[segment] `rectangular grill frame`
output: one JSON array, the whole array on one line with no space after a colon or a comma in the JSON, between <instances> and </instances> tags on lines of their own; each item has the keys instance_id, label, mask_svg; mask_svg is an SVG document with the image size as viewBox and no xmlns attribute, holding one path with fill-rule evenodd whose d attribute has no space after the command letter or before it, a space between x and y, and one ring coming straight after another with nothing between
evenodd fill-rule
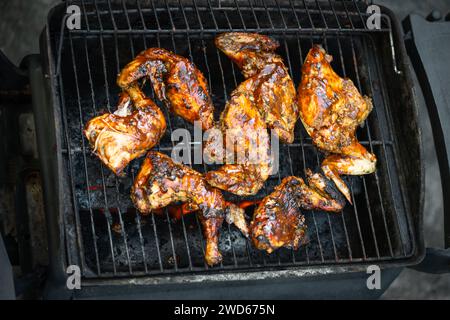
<instances>
[{"instance_id":1,"label":"rectangular grill frame","mask_svg":"<svg viewBox=\"0 0 450 320\"><path fill-rule=\"evenodd\" d=\"M85 158L89 148L86 144L83 150L70 150L69 136L64 128L67 128L67 112L64 97L64 91L61 73L61 52L63 47L63 42L66 38L63 23L61 23L61 35L59 41L52 42L50 30L47 30L47 46L49 61L49 69L51 77L53 91L53 95L55 108L62 108L56 111L55 117L56 127L61 130L60 142L57 146L62 166L59 171L61 179L65 186L64 189L68 190L72 189L70 198L66 193L62 198L65 210L60 212L64 213L60 216L63 220L59 227L61 232L59 236L61 241L65 244L66 255L64 264L81 264L84 277L91 283L95 283L102 278L117 277L122 277L126 279L140 276L137 281L145 283L149 277L153 281L163 281L164 276L168 274L172 276L188 276L189 274L200 277L214 279L214 274L221 273L226 271L231 273L230 277L242 277L242 272L249 273L255 278L265 278L264 274L269 270L275 270L288 269L290 276L295 275L304 275L306 271L319 273L340 272L344 270L363 270L364 266L377 262L377 264L400 265L404 265L414 263L420 260L421 254L422 240L417 234L417 226L420 225L421 214L416 213L416 210L406 209L407 221L409 225L407 226L411 244L411 250L401 256L393 257L369 257L365 256L361 259L354 259L335 261L325 261L322 255L322 262L315 261L311 263L301 264L284 264L280 263L259 268L250 267L238 268L234 266L218 268L204 272L209 268L201 269L191 268L182 272L175 270L175 272L148 272L146 263L144 272L133 272L130 262L128 272L119 272L114 270L114 272L95 274L95 272L86 268L86 264L83 260L84 253L80 237L80 217L76 208L77 202L75 196L75 189L71 180L71 176L72 167L70 163L73 152L82 152ZM322 35L329 37L332 41L339 37L344 37L349 34L351 35L351 42L353 47L353 37L383 33L389 42L385 56L390 56L392 68L390 71L395 73L402 72L405 78L407 83L410 83L408 66L404 61L402 47L394 47L394 34L392 33L391 18L388 14L382 14L387 27L380 30L369 30L364 27L359 29L352 24L350 30L344 29L340 26L336 29L332 28L318 28L313 25L309 28L295 29L287 27L270 29L271 32L278 35L295 34L299 37L305 37L309 34L315 37ZM219 29L215 30L199 29L179 29L170 31L164 30L145 30L141 32L130 27L128 30L106 30L102 28L94 30L90 29L89 32L75 30L69 32L70 43L72 43L72 36L100 37L103 40L103 36L114 37L116 40L118 36L128 36L131 42L136 34L141 35L145 35L157 32L158 36L167 33L171 35L184 34L193 36L197 34L214 33L218 31L229 31ZM399 174L398 177L400 184L401 194L406 208L410 207L410 200L406 190L409 186L405 181L409 180L404 175L403 171L407 165L400 164L404 158L403 154L399 155L400 152L395 140L400 136L392 129L395 119L388 119L388 128L395 137L387 141L370 140L370 132L368 141L362 142L371 148L378 145L383 149L383 153L386 157L386 145L392 149ZM335 11L322 10L322 7L316 2L312 4L317 6L317 10L310 9L309 4L301 8L298 8L299 12L306 13L308 17L315 14L323 18L323 21L327 21L327 13L331 16L336 15ZM350 16L358 17L363 21L364 15L355 2L350 2L346 5L354 5L356 12L350 13L347 6L346 12L349 21L353 21ZM304 148L313 147L309 138L302 138L294 147L301 148L304 154ZM421 199L423 192L420 191L423 187L423 182L421 178L422 173L420 169L419 177L419 193L417 209L421 212L422 201ZM265 6L262 8L265 13L280 10L280 6L270 7ZM389 94L383 84L381 86L382 94L386 100L390 100ZM122 214L118 213L119 221L122 230L125 230L122 218ZM247 31L266 32L269 30L261 29L252 30L247 28L247 29L236 31ZM376 67L380 73L385 72L377 59L375 59L378 64ZM122 13L128 17L129 12L125 4ZM57 59L53 60L51 53L55 49ZM126 241L127 237L125 232L122 232L123 239L127 248ZM238 71L233 69L234 82L238 83L235 76ZM400 70L396 67L399 60L402 60ZM65 173L66 169L61 169L68 164L69 174ZM353 58L355 62L355 69L357 64L354 50L353 52ZM295 72L291 67L289 62L286 62L291 72ZM354 82L357 86L362 87L359 80ZM185 231L185 224L184 219L180 220ZM110 14L120 10L111 10L106 13ZM391 112L386 109L386 116L389 117ZM104 4L111 6L111 2L107 0ZM396 53L398 51L402 52L400 59ZM106 195L105 183L103 181L103 190ZM185 10L181 4L177 10ZM342 55L339 57L335 56L334 59L343 59ZM62 159L70 155L67 162ZM297 66L297 73L300 72L300 66ZM64 143L66 139L66 148L62 147ZM365 190L366 199L368 198L367 190ZM376 234L372 223L373 234ZM109 107L115 105L108 102ZM333 7L334 2L328 2ZM153 224L155 217L151 216ZM414 110L415 105L409 107ZM140 224L140 220L136 220L136 223ZM106 87L109 81L105 80ZM61 122L58 118L58 112L60 116ZM97 262L97 271L99 270L99 266ZM369 131L369 126L364 127ZM421 164L421 158L419 155L420 166ZM163 108L167 117L167 111ZM379 189L378 178L377 179L377 185ZM243 12L245 8L240 7ZM55 14L50 13L49 17ZM382 107L387 107L384 103ZM227 275L225 279L230 279ZM165 6L169 3L164 2ZM167 10L162 7L161 10ZM141 14L138 8L137 12ZM412 104L415 101L411 99ZM341 43L339 39L337 43ZM72 57L76 56L72 53ZM116 184L118 193L118 185ZM225 7L220 7L220 10ZM355 216L358 216L357 211ZM86 57L88 57L87 50ZM347 242L349 242L348 235Z\"/></svg>"}]
</instances>

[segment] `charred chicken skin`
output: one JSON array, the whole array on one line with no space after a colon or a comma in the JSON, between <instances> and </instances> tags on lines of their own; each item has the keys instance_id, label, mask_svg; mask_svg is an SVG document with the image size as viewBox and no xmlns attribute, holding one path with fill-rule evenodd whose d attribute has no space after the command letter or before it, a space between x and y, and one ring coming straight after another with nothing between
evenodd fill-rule
<instances>
[{"instance_id":1,"label":"charred chicken skin","mask_svg":"<svg viewBox=\"0 0 450 320\"><path fill-rule=\"evenodd\" d=\"M149 48L141 53L123 69L118 78L117 83L121 88L125 90L139 79L145 77L150 79L158 99L162 101L169 107L170 111L190 122L200 121L203 129L206 130L214 126L213 111L213 106L206 82L205 78L192 62L183 57L161 48Z\"/></svg>"},{"instance_id":2,"label":"charred chicken skin","mask_svg":"<svg viewBox=\"0 0 450 320\"><path fill-rule=\"evenodd\" d=\"M226 201L219 190L208 185L202 175L189 167L176 163L168 156L158 152L150 151L147 155L136 178L131 191L131 197L136 208L143 214L148 214L153 210L165 207L174 202L190 202L190 210L200 209L199 216L203 229L203 233L206 240L205 262L210 266L220 263L222 257L218 247L219 231L225 217L229 223L233 223L247 236L248 232L243 209Z\"/></svg>"},{"instance_id":3,"label":"charred chicken skin","mask_svg":"<svg viewBox=\"0 0 450 320\"><path fill-rule=\"evenodd\" d=\"M302 178L292 176L284 178L271 194L265 197L258 206L254 213L250 228L252 240L255 247L270 253L279 248L284 247L298 249L299 245L307 243L305 216L301 213L301 209L309 210L318 209L333 212L341 211L345 203L341 195L333 190L332 183L321 175L317 173L313 174L308 169L307 173L308 179L308 184L305 183Z\"/></svg>"},{"instance_id":4,"label":"charred chicken skin","mask_svg":"<svg viewBox=\"0 0 450 320\"><path fill-rule=\"evenodd\" d=\"M374 172L376 167L376 157L365 149L356 139L355 132L358 126L362 124L372 110L372 102L369 98L360 94L351 80L342 78L335 73L330 64L332 58L320 45L315 45L309 52L302 67L302 80L298 89L298 104L300 108L300 117L308 133L317 147L331 154L322 162L322 170L328 178L332 179L338 188L351 203L350 191L339 175L355 175L368 174Z\"/></svg>"},{"instance_id":5,"label":"charred chicken skin","mask_svg":"<svg viewBox=\"0 0 450 320\"><path fill-rule=\"evenodd\" d=\"M139 87L135 84L128 87L126 92L122 93L117 110L113 113L107 113L96 117L87 122L84 133L90 144L94 152L108 168L117 175L122 175L124 169L128 164L132 160L143 155L148 150L158 143L166 128L166 122L163 114L153 101L145 97Z\"/></svg>"},{"instance_id":6,"label":"charred chicken skin","mask_svg":"<svg viewBox=\"0 0 450 320\"><path fill-rule=\"evenodd\" d=\"M254 91L255 104L262 116L268 127L274 131L281 141L288 143L292 143L294 139L294 127L298 117L298 108L296 100L296 93L294 84L285 66L282 58L274 52L279 46L279 42L267 36L254 33L237 33L225 33L216 37L215 42L216 46L237 64L245 78L251 78L258 79L258 85Z\"/></svg>"},{"instance_id":7,"label":"charred chicken skin","mask_svg":"<svg viewBox=\"0 0 450 320\"><path fill-rule=\"evenodd\" d=\"M250 78L242 83L234 90L221 115L221 131L224 135L226 153L218 152L214 144L208 139L205 145L205 153L214 161L226 161L227 163L215 171L207 172L205 176L209 184L223 190L239 195L251 195L256 193L260 190L270 174L270 143L266 125L254 103L254 97L253 93L256 86L257 79Z\"/></svg>"}]
</instances>

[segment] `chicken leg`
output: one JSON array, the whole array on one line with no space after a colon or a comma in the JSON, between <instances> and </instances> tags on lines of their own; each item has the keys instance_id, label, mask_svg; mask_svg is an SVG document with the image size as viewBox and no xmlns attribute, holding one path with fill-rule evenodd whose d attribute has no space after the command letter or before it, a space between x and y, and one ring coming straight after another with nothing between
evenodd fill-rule
<instances>
[{"instance_id":1,"label":"chicken leg","mask_svg":"<svg viewBox=\"0 0 450 320\"><path fill-rule=\"evenodd\" d=\"M358 126L362 125L372 109L372 103L369 97L361 96L351 80L342 78L335 73L330 64L332 58L320 45L316 45L309 51L302 68L302 80L298 89L298 104L300 108L300 117L308 133L318 148L331 154L322 162L322 170L328 178L332 179L338 188L351 204L350 192L340 175L355 175L368 174L374 172L376 167L376 157L365 149L356 139L355 132Z\"/></svg>"},{"instance_id":2,"label":"chicken leg","mask_svg":"<svg viewBox=\"0 0 450 320\"><path fill-rule=\"evenodd\" d=\"M131 191L131 197L134 204L141 213L148 214L153 210L165 207L172 203L180 201L190 203L190 210L200 209L199 218L203 228L203 232L206 242L205 262L210 266L220 263L222 257L218 247L219 231L225 216L227 222L235 224L245 236L248 236L248 231L244 216L244 210L233 204L226 201L219 190L208 185L201 174L186 166L176 163L168 156L158 152L150 151L147 155L136 178Z\"/></svg>"}]
</instances>

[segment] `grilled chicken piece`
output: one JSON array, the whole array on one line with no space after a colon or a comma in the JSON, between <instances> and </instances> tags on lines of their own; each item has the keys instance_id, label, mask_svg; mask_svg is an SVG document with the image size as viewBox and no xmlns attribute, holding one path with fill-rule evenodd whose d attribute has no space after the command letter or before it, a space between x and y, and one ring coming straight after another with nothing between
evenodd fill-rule
<instances>
[{"instance_id":1,"label":"grilled chicken piece","mask_svg":"<svg viewBox=\"0 0 450 320\"><path fill-rule=\"evenodd\" d=\"M360 94L350 79L343 79L334 72L330 64L332 58L320 45L316 45L309 51L302 69L302 80L298 89L298 104L300 108L300 117L308 133L317 147L326 152L332 153L322 162L322 170L328 178L332 179L351 204L351 199L349 189L339 175L343 174L352 175L368 174L374 172L376 167L376 157L365 149L356 139L355 132L358 126L363 124L372 109L372 102L369 98Z\"/></svg>"},{"instance_id":2,"label":"grilled chicken piece","mask_svg":"<svg viewBox=\"0 0 450 320\"><path fill-rule=\"evenodd\" d=\"M158 143L166 128L166 124L164 116L160 109L155 105L153 101L145 97L141 90L136 84L132 84L127 88L127 92L122 93L117 110L114 114L108 113L96 117L87 122L84 133L95 153L102 161L105 165L117 175L122 175L124 169L130 161L142 155L148 150ZM131 99L135 108L131 108Z\"/></svg>"},{"instance_id":3,"label":"grilled chicken piece","mask_svg":"<svg viewBox=\"0 0 450 320\"><path fill-rule=\"evenodd\" d=\"M284 247L298 249L299 245L307 243L305 217L301 214L301 209L310 210L317 209L334 212L341 211L345 203L342 195L333 190L332 183L319 174L314 174L307 169L308 185L300 178L292 176L284 178L281 184L277 186L272 193L264 198L255 211L253 217L250 228L252 240L255 247L270 253L279 248Z\"/></svg>"},{"instance_id":4,"label":"grilled chicken piece","mask_svg":"<svg viewBox=\"0 0 450 320\"><path fill-rule=\"evenodd\" d=\"M260 190L267 179L271 170L270 153L270 143L266 124L262 118L255 104L254 97L255 86L257 87L258 79L250 78L242 83L234 90L230 99L227 103L220 119L221 131L224 135L225 149L225 154L218 152L215 144L211 142L213 140L207 140L205 144L204 154L212 161L226 161L226 164L215 171L207 172L205 176L209 184L223 190L239 195L250 195L255 194Z\"/></svg>"},{"instance_id":5,"label":"grilled chicken piece","mask_svg":"<svg viewBox=\"0 0 450 320\"><path fill-rule=\"evenodd\" d=\"M200 121L203 129L206 130L212 127L214 123L213 116L213 105L209 93L205 78L192 62L183 57L161 48L149 48L141 53L123 69L118 78L117 83L121 88L125 90L139 79L147 76L151 81L155 92L159 100L163 101L169 107L170 111L190 122Z\"/></svg>"},{"instance_id":6,"label":"grilled chicken piece","mask_svg":"<svg viewBox=\"0 0 450 320\"><path fill-rule=\"evenodd\" d=\"M294 127L298 117L298 108L296 100L296 93L294 84L285 66L282 58L274 52L279 46L279 43L272 38L254 33L225 33L216 37L215 42L216 46L238 65L246 79L251 78L258 79L259 83L254 92L255 104L269 128L274 130L281 141L288 143L292 143L294 139Z\"/></svg>"},{"instance_id":7,"label":"grilled chicken piece","mask_svg":"<svg viewBox=\"0 0 450 320\"><path fill-rule=\"evenodd\" d=\"M244 216L244 210L226 201L219 190L208 185L202 175L189 167L176 163L168 156L158 152L150 151L144 161L132 187L131 197L136 208L143 214L147 214L154 210L165 207L172 203L181 201L190 203L190 210L200 209L199 218L201 222L206 243L205 261L211 266L220 263L222 257L218 247L219 231L225 216L229 223L233 223L242 231L244 235L248 237L248 231Z\"/></svg>"}]
</instances>

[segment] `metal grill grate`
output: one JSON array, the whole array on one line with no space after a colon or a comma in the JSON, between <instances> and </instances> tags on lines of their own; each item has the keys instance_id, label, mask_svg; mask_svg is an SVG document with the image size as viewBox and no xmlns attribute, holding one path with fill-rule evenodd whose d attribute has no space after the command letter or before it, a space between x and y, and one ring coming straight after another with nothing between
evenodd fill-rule
<instances>
[{"instance_id":1,"label":"metal grill grate","mask_svg":"<svg viewBox=\"0 0 450 320\"><path fill-rule=\"evenodd\" d=\"M82 9L82 30L66 30L65 19L49 23L56 63L56 76L61 108L63 143L62 148L70 196L64 216L65 235L68 264L80 264L85 278L236 270L259 270L265 268L310 266L328 264L350 264L401 259L411 256L414 243L404 195L401 188L395 138L390 119L390 103L384 79L384 72L398 73L389 18L382 15L380 30L369 30L366 26L366 5L360 2L306 1L154 1L142 3L118 1L76 2ZM224 224L220 240L223 263L210 269L203 261L204 245L199 222L195 215L188 215L175 222L166 210L162 215L140 216L133 207L129 195L131 184L141 162L137 160L127 167L127 178L117 178L93 155L81 129L88 120L103 111L113 111L118 99L119 90L115 83L116 76L123 66L142 50L155 46L166 48L191 59L207 77L218 117L231 92L243 79L236 67L214 47L215 34L231 30L265 33L278 39L282 45L277 52L282 55L297 86L299 82L302 62L313 43L321 43L334 58L332 65L338 74L351 78L361 92L372 97L375 106L364 127L357 131L358 138L379 160L376 173L370 175L344 178L351 189L354 206L347 204L342 214L327 214L319 211L305 212L310 243L296 251L283 248L271 255L255 250L235 228ZM270 177L264 189L253 198L260 198L269 193L288 175L302 176L306 167L318 171L323 155L317 151L299 121L296 130L294 144L280 146L280 169L278 174ZM155 99L165 113L169 128L156 149L169 153L173 145L170 132L177 128L193 129L190 124L168 112L166 107ZM200 172L211 169L204 165L193 165ZM146 85L147 95L155 98L151 86Z\"/></svg>"}]
</instances>

